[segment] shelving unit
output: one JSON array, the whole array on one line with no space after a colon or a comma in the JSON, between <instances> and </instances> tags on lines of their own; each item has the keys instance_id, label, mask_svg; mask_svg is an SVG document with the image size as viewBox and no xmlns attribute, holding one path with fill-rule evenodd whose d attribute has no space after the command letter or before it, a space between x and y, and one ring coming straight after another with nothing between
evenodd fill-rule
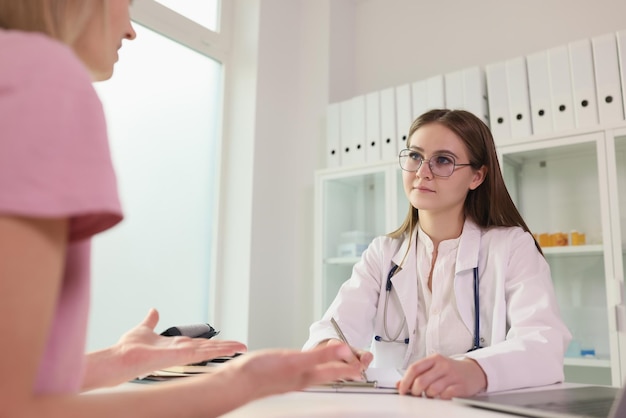
<instances>
[{"instance_id":1,"label":"shelving unit","mask_svg":"<svg viewBox=\"0 0 626 418\"><path fill-rule=\"evenodd\" d=\"M614 185L618 174L607 169L607 161L615 160L614 147L607 139L613 135L616 128L597 127L574 131L564 134L525 139L498 148L504 176L511 195L530 228L535 233L567 232L577 230L586 233L587 246L543 247L544 254L550 265L555 288L563 318L573 335L565 363L566 380L574 382L620 385L624 378L620 360L620 331L616 325L623 296L616 297L616 285L620 280L616 273L615 255L617 250L621 258L622 248L615 250L614 230L619 222L614 219L611 197L619 194ZM592 359L583 355L592 352Z\"/></svg>"},{"instance_id":2,"label":"shelving unit","mask_svg":"<svg viewBox=\"0 0 626 418\"><path fill-rule=\"evenodd\" d=\"M315 181L316 187L315 270L316 283L315 297L316 317L321 316L334 298L342 283L350 277L352 267L360 259L360 252L350 256L340 255L339 249L342 242L342 236L347 234L374 237L389 232L396 223L396 219L389 216L396 207L398 199L397 177L396 173L399 169L396 162L389 161L347 169L343 168L329 169L317 172ZM354 244L370 244L368 239L367 242Z\"/></svg>"}]
</instances>

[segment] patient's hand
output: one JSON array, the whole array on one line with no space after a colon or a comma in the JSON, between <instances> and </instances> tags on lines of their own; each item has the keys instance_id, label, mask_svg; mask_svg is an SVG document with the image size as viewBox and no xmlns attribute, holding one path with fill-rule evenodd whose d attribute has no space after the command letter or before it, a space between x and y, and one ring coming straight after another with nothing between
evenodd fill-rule
<instances>
[{"instance_id":1,"label":"patient's hand","mask_svg":"<svg viewBox=\"0 0 626 418\"><path fill-rule=\"evenodd\" d=\"M353 363L360 362L362 370L366 370L369 366L373 359L373 354L370 352L365 350L361 350L353 347L357 354L356 358L353 357L353 360L348 363ZM318 344L317 347L321 347L329 345L346 345L341 340L335 339L328 339Z\"/></svg>"},{"instance_id":2,"label":"patient's hand","mask_svg":"<svg viewBox=\"0 0 626 418\"><path fill-rule=\"evenodd\" d=\"M181 336L169 337L162 336L154 332L159 319L158 311L151 309L143 321L123 335L115 346L87 355L87 365L83 390L104 386L115 385L166 367L195 363L222 356L230 356L238 352L246 351L246 346L239 342L200 338L193 338Z\"/></svg>"}]
</instances>

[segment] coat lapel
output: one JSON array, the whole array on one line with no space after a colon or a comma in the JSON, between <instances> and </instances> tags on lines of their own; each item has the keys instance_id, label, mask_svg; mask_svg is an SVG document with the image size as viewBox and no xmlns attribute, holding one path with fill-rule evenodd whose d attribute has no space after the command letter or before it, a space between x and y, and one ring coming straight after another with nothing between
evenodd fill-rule
<instances>
[{"instance_id":1,"label":"coat lapel","mask_svg":"<svg viewBox=\"0 0 626 418\"><path fill-rule=\"evenodd\" d=\"M393 263L402 267L396 273L392 279L393 287L399 299L402 310L407 320L407 324L409 335L414 335L416 325L415 320L417 316L417 287L415 249L417 227L408 240L406 238L392 259Z\"/></svg>"},{"instance_id":2,"label":"coat lapel","mask_svg":"<svg viewBox=\"0 0 626 418\"><path fill-rule=\"evenodd\" d=\"M481 232L477 225L466 219L462 232L457 254L456 266L454 283L456 302L459 313L463 321L470 333L474 334L474 301L473 278L473 269L478 266L478 261L481 238ZM479 280L481 273L479 268Z\"/></svg>"},{"instance_id":3,"label":"coat lapel","mask_svg":"<svg viewBox=\"0 0 626 418\"><path fill-rule=\"evenodd\" d=\"M470 333L474 333L474 312L473 269L478 266L478 261L481 238L481 232L478 226L470 221L466 221L462 233L457 255L454 285L457 307L464 323ZM397 265L402 266L392 278L393 287L398 296L402 309L407 320L409 335L414 335L416 325L415 320L417 316L417 299L416 254L415 248L417 228L415 228L409 239L405 239L400 247L392 258L392 262ZM479 280L481 273L479 269Z\"/></svg>"}]
</instances>

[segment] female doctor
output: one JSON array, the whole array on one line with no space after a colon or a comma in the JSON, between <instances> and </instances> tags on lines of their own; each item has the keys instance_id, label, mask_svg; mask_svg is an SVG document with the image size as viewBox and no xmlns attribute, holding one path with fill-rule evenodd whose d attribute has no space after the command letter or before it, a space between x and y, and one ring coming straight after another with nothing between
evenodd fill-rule
<instances>
[{"instance_id":1,"label":"female doctor","mask_svg":"<svg viewBox=\"0 0 626 418\"><path fill-rule=\"evenodd\" d=\"M432 110L417 118L410 128L406 148L399 153L405 192L411 205L406 219L398 230L373 240L321 320L312 325L304 350L341 342L330 321L334 317L348 341L354 346L363 368L370 366L403 369L405 374L398 384L399 393L450 399L456 396L470 396L482 391L497 391L562 382L564 352L572 336L560 318L548 264L508 193L502 177L492 136L487 126L471 113L459 110Z\"/></svg>"}]
</instances>

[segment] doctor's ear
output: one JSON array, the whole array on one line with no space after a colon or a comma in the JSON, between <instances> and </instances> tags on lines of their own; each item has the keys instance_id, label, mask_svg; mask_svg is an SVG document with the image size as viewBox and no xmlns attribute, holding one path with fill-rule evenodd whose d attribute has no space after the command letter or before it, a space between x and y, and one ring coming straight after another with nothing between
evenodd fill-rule
<instances>
[{"instance_id":1,"label":"doctor's ear","mask_svg":"<svg viewBox=\"0 0 626 418\"><path fill-rule=\"evenodd\" d=\"M479 169L474 171L474 175L470 184L469 187L470 190L474 190L480 186L484 181L486 177L488 170L487 166L483 165Z\"/></svg>"}]
</instances>

